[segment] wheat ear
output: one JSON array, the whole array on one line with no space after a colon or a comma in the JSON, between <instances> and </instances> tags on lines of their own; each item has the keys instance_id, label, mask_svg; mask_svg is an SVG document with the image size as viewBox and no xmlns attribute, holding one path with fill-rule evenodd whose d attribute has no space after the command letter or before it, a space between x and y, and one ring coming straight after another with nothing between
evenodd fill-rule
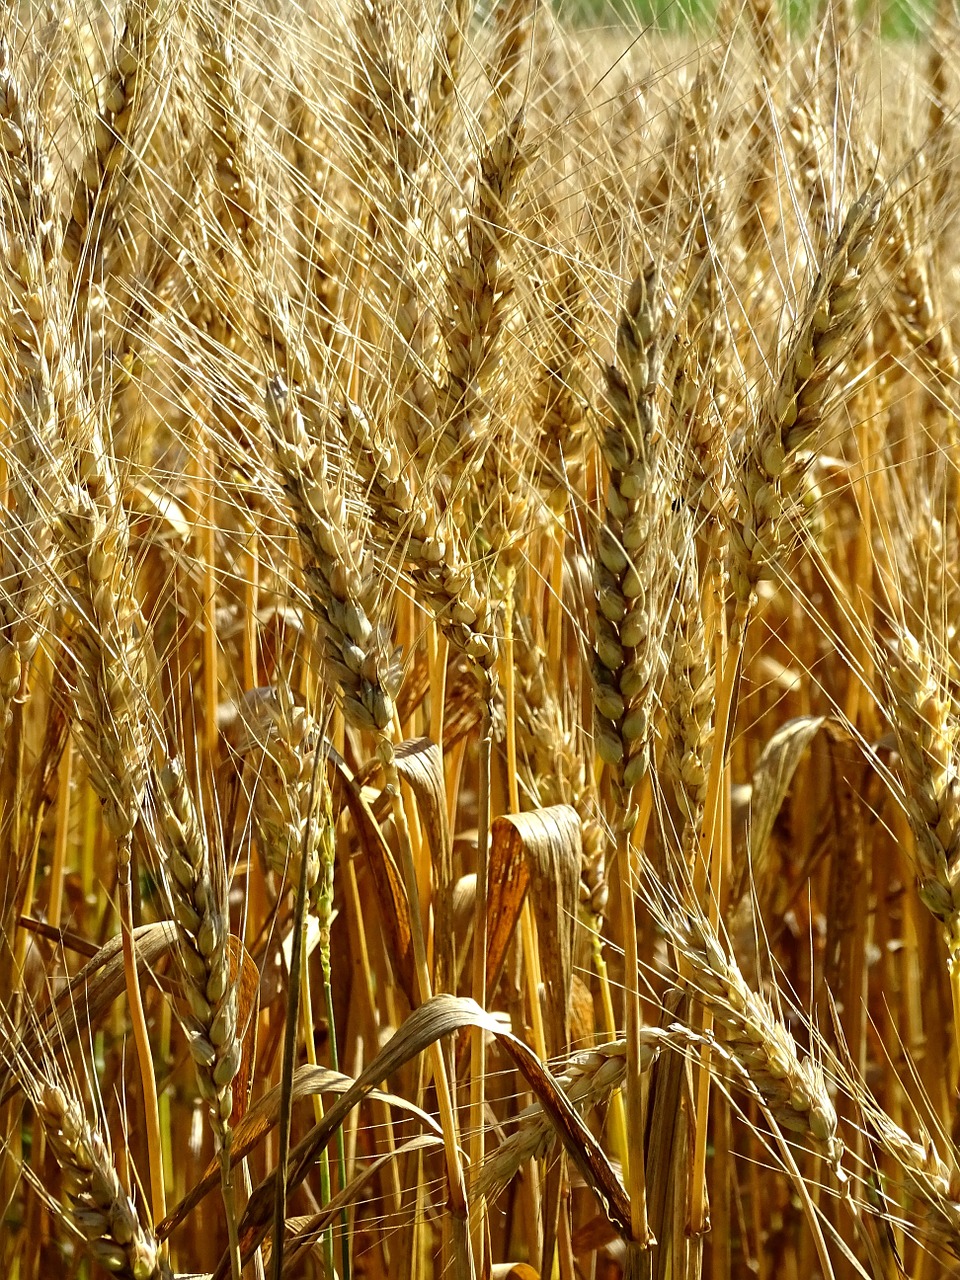
<instances>
[{"instance_id":1,"label":"wheat ear","mask_svg":"<svg viewBox=\"0 0 960 1280\"><path fill-rule=\"evenodd\" d=\"M1 1056L34 1106L53 1156L60 1168L60 1178L67 1204L56 1209L84 1242L89 1254L106 1270L127 1280L171 1280L171 1274L152 1231L142 1223L136 1206L120 1183L107 1138L99 1123L91 1123L72 1078L61 1075L46 1063L28 1058L10 1028L5 1028L6 1043Z\"/></svg>"},{"instance_id":2,"label":"wheat ear","mask_svg":"<svg viewBox=\"0 0 960 1280\"><path fill-rule=\"evenodd\" d=\"M63 255L75 270L79 318L86 315L95 295L113 274L130 274L136 262L136 233L132 226L124 225L120 206L123 182L129 179L141 135L149 132L146 109L161 79L167 20L175 4L164 5L161 0L127 0L123 15L123 27L116 44L93 127L93 141L79 167L63 242ZM97 306L106 306L107 299L96 298Z\"/></svg>"},{"instance_id":3,"label":"wheat ear","mask_svg":"<svg viewBox=\"0 0 960 1280\"><path fill-rule=\"evenodd\" d=\"M497 1196L529 1160L546 1158L557 1141L556 1129L539 1104L535 1104L516 1116L517 1130L503 1140L475 1174L474 1193L489 1198ZM622 1087L627 1071L626 1041L617 1041L572 1055L555 1077L571 1104L582 1114L606 1101L614 1091ZM645 1028L640 1070L647 1071L668 1039L658 1028Z\"/></svg>"},{"instance_id":4,"label":"wheat ear","mask_svg":"<svg viewBox=\"0 0 960 1280\"><path fill-rule=\"evenodd\" d=\"M364 491L376 517L376 529L386 556L408 577L418 599L434 617L453 649L467 658L480 686L480 697L489 706L497 692L498 610L479 580L461 534L448 512L436 503L428 487L411 479L412 464L403 465L403 450L388 433L380 433L359 406L348 402L342 409L342 425Z\"/></svg>"},{"instance_id":5,"label":"wheat ear","mask_svg":"<svg viewBox=\"0 0 960 1280\"><path fill-rule=\"evenodd\" d=\"M131 843L133 830L139 819L148 777L151 750L148 732L151 710L145 690L141 645L142 621L134 590L135 572L129 553L129 522L120 500L118 480L104 441L101 425L77 393L64 424L66 437L61 443L72 465L61 478L59 550L63 566L60 603L67 632L64 643L72 657L77 741L87 766L90 783L101 802L104 823L117 842L117 867L127 989L142 1081L150 1156L151 1198L155 1222L166 1216L155 1075L134 957Z\"/></svg>"},{"instance_id":6,"label":"wheat ear","mask_svg":"<svg viewBox=\"0 0 960 1280\"><path fill-rule=\"evenodd\" d=\"M507 265L506 216L518 192L518 184L529 162L529 152L524 146L524 121L518 116L498 133L481 158L476 197L468 218L465 242L456 252L448 271L446 312L441 332L446 374L438 398L438 427L441 435L421 441L421 457L436 457L448 474L477 466L488 443L493 394L502 374L501 340L512 283Z\"/></svg>"},{"instance_id":7,"label":"wheat ear","mask_svg":"<svg viewBox=\"0 0 960 1280\"><path fill-rule=\"evenodd\" d=\"M323 443L324 431L309 435L302 414L281 378L274 378L268 386L268 424L280 478L296 517L297 527L305 554L305 570L313 611L318 621L323 658L342 694L345 719L358 727L384 732L393 722L393 701L398 681L382 620L381 581L347 498L332 476Z\"/></svg>"},{"instance_id":8,"label":"wheat ear","mask_svg":"<svg viewBox=\"0 0 960 1280\"><path fill-rule=\"evenodd\" d=\"M960 1258L960 1199L957 1166L943 1159L928 1134L921 1132L921 1141L914 1140L881 1109L868 1104L864 1109L867 1119L869 1136L877 1148L888 1156L902 1173L904 1184L925 1209L925 1221L921 1224L933 1239L949 1249L955 1257Z\"/></svg>"},{"instance_id":9,"label":"wheat ear","mask_svg":"<svg viewBox=\"0 0 960 1280\"><path fill-rule=\"evenodd\" d=\"M709 1011L719 1031L722 1045L764 1101L779 1125L790 1132L803 1134L805 1141L825 1155L835 1171L840 1172L843 1146L838 1134L838 1118L820 1067L811 1057L801 1058L794 1039L770 1004L752 991L705 916L698 912L673 912L661 917L667 933L685 963L681 980Z\"/></svg>"},{"instance_id":10,"label":"wheat ear","mask_svg":"<svg viewBox=\"0 0 960 1280\"><path fill-rule=\"evenodd\" d=\"M0 168L0 203L6 227L2 242L5 329L9 366L9 391L12 413L7 470L11 504L3 509L2 570L0 577L0 723L9 727L13 699L23 692L29 666L42 634L53 553L51 495L54 491L55 405L57 370L54 315L57 293L51 271L56 251L53 170L45 150L36 112L25 99L5 40L0 40L0 125L3 131L4 162Z\"/></svg>"},{"instance_id":11,"label":"wheat ear","mask_svg":"<svg viewBox=\"0 0 960 1280\"><path fill-rule=\"evenodd\" d=\"M805 472L808 450L818 448L828 399L842 366L853 348L863 308L863 276L870 259L880 215L880 195L872 188L853 204L812 288L797 331L789 343L783 369L747 434L745 453L736 481L741 513L730 529L729 573L737 608L737 628L742 628L755 602L757 583L778 557L790 519L797 513L797 493Z\"/></svg>"}]
</instances>

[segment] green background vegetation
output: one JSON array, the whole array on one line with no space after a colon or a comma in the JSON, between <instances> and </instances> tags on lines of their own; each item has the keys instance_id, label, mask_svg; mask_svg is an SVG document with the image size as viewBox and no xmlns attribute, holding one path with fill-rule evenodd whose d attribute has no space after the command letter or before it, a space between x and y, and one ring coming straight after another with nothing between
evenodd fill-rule
<instances>
[{"instance_id":1,"label":"green background vegetation","mask_svg":"<svg viewBox=\"0 0 960 1280\"><path fill-rule=\"evenodd\" d=\"M580 25L588 25L593 23L641 25L679 31L692 24L697 28L709 26L716 7L715 0L558 0L557 8L565 21ZM857 5L858 11L865 22L876 21L878 11L882 32L889 38L917 38L928 31L936 9L936 0L881 0L880 4ZM800 0L788 0L787 7L791 22L801 26L810 24L819 6Z\"/></svg>"}]
</instances>

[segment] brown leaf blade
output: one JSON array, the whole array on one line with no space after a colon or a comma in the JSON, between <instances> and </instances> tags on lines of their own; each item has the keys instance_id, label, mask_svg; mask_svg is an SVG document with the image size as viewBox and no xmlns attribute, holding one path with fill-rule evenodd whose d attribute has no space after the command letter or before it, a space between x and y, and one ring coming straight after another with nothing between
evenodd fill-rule
<instances>
[{"instance_id":1,"label":"brown leaf blade","mask_svg":"<svg viewBox=\"0 0 960 1280\"><path fill-rule=\"evenodd\" d=\"M520 836L529 871L531 898L537 929L543 969L549 976L545 984L548 1040L548 1053L559 1054L568 1049L570 1034L570 1007L573 973L573 940L582 856L581 827L578 812L569 805L558 805L509 816L504 820L513 825Z\"/></svg>"},{"instance_id":2,"label":"brown leaf blade","mask_svg":"<svg viewBox=\"0 0 960 1280\"><path fill-rule=\"evenodd\" d=\"M387 953L393 958L396 978L410 1004L416 1004L416 985L414 979L412 939L409 909L402 879L391 850L373 812L346 763L329 744L326 749L331 771L331 787L335 804L340 809L345 803L352 817L376 894L381 922L388 939Z\"/></svg>"},{"instance_id":3,"label":"brown leaf blade","mask_svg":"<svg viewBox=\"0 0 960 1280\"><path fill-rule=\"evenodd\" d=\"M487 993L494 991L501 975L509 944L517 924L530 880L529 866L525 855L522 836L516 825L505 817L498 817L492 823L488 874L486 988Z\"/></svg>"}]
</instances>

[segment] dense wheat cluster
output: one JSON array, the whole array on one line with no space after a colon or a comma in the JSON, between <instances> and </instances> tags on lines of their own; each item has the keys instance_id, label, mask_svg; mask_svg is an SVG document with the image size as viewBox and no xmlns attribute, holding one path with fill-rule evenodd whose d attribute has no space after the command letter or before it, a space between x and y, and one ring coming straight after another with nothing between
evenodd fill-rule
<instances>
[{"instance_id":1,"label":"dense wheat cluster","mask_svg":"<svg viewBox=\"0 0 960 1280\"><path fill-rule=\"evenodd\" d=\"M2 7L0 61L0 1258L10 1276L528 1280L934 1279L960 1270L960 437L957 15L950 0L909 43L882 31L880 8L830 0L796 27L765 0L723 0L709 25L683 35L621 23L587 31L532 0L253 4L246 0L76 0Z\"/></svg>"}]
</instances>

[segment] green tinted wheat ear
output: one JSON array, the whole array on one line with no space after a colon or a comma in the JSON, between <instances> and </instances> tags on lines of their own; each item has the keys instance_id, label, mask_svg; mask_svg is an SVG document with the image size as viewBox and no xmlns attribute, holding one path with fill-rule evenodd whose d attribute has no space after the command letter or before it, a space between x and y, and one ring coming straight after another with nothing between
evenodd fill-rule
<instances>
[{"instance_id":1,"label":"green tinted wheat ear","mask_svg":"<svg viewBox=\"0 0 960 1280\"><path fill-rule=\"evenodd\" d=\"M322 977L331 1067L338 1069L338 1046L332 983L335 968L331 955L335 862L335 824L326 772L326 744L317 720L306 708L295 705L289 689L282 683L271 689L258 689L247 693L242 713L245 732L239 748L252 768L252 821L260 853L279 881L281 894L290 886L297 895L302 884L308 907L318 927L317 956ZM305 966L300 975L304 993L304 1035L311 1038L313 1011L309 1002L310 972ZM319 1192L324 1203L332 1197L327 1153L323 1154L318 1172ZM338 1134L338 1158L341 1181L345 1181L345 1143ZM307 1039L307 1060L315 1064L317 1054Z\"/></svg>"},{"instance_id":2,"label":"green tinted wheat ear","mask_svg":"<svg viewBox=\"0 0 960 1280\"><path fill-rule=\"evenodd\" d=\"M735 480L741 513L730 530L729 572L737 607L737 626L741 629L753 606L757 584L779 556L790 520L797 515L797 492L805 473L810 452L822 447L821 435L829 397L835 392L839 373L854 347L863 311L863 276L871 256L880 213L880 195L872 189L852 206L840 233L832 245L804 307L797 330L788 345L783 369L747 432L744 457Z\"/></svg>"}]
</instances>

